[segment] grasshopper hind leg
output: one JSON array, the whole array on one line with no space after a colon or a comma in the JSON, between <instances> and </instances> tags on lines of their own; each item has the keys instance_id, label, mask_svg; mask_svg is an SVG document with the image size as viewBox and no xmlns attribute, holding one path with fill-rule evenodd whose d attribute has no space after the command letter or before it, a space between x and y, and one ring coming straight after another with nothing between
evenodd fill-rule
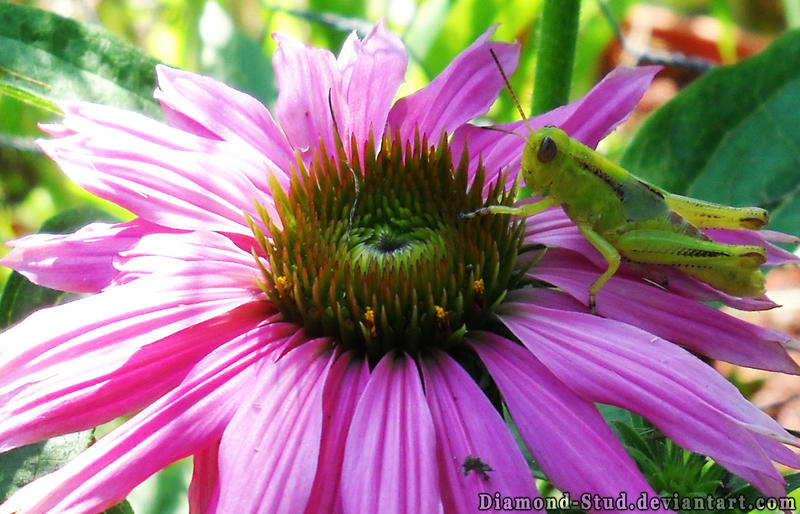
<instances>
[{"instance_id":1,"label":"grasshopper hind leg","mask_svg":"<svg viewBox=\"0 0 800 514\"><path fill-rule=\"evenodd\" d=\"M698 239L687 235L656 230L641 229L624 232L615 242L615 246L624 257L638 263L666 265L680 270L726 293L741 297L760 296L764 291L764 277L759 268L766 260L766 253L763 247L752 245L730 245Z\"/></svg>"},{"instance_id":2,"label":"grasshopper hind leg","mask_svg":"<svg viewBox=\"0 0 800 514\"><path fill-rule=\"evenodd\" d=\"M715 267L701 266L675 266L680 270L716 288L734 296L745 297L759 296L765 292L765 277L758 268L751 268L746 266L720 265Z\"/></svg>"}]
</instances>

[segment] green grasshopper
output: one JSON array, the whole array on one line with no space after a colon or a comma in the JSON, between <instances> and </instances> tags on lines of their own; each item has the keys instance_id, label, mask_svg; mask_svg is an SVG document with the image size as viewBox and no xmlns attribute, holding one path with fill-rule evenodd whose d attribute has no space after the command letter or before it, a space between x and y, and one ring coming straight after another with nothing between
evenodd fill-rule
<instances>
[{"instance_id":1,"label":"green grasshopper","mask_svg":"<svg viewBox=\"0 0 800 514\"><path fill-rule=\"evenodd\" d=\"M609 266L594 282L589 289L589 307L596 314L596 295L617 270L623 257L633 263L664 265L680 270L728 294L743 297L760 296L764 291L764 277L759 268L766 260L765 248L753 245L732 245L715 242L702 232L699 228L759 229L768 223L768 211L755 207L737 208L703 201L669 193L640 179L554 126L548 126L534 131L530 129L522 156L521 175L525 183L541 200L518 207L489 206L462 215L465 219L484 214L507 214L528 217L549 207L560 205L582 234L603 257ZM526 124L527 119L514 98Z\"/></svg>"}]
</instances>

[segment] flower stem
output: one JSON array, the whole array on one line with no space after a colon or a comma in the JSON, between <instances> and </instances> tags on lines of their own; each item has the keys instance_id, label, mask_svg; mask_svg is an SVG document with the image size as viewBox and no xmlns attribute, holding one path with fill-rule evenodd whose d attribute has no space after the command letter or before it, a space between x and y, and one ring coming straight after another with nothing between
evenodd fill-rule
<instances>
[{"instance_id":1,"label":"flower stem","mask_svg":"<svg viewBox=\"0 0 800 514\"><path fill-rule=\"evenodd\" d=\"M783 5L785 16L785 20L788 28L796 28L800 27L800 6L796 1L788 0L783 0Z\"/></svg>"},{"instance_id":2,"label":"flower stem","mask_svg":"<svg viewBox=\"0 0 800 514\"><path fill-rule=\"evenodd\" d=\"M580 0L545 0L543 10L534 85L533 114L538 114L567 103L574 59L580 6Z\"/></svg>"}]
</instances>

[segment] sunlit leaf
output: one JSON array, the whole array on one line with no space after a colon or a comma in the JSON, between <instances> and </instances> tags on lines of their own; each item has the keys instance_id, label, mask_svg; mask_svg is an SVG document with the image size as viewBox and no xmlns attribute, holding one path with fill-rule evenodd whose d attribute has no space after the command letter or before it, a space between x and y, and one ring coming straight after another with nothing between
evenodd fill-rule
<instances>
[{"instance_id":1,"label":"sunlit leaf","mask_svg":"<svg viewBox=\"0 0 800 514\"><path fill-rule=\"evenodd\" d=\"M135 109L157 117L161 116L159 105L152 98L155 81L154 67L156 62L138 49L99 27L86 25L40 10L10 3L0 3L0 92L31 102L47 110L55 110L54 102L67 99L91 101Z\"/></svg>"},{"instance_id":2,"label":"sunlit leaf","mask_svg":"<svg viewBox=\"0 0 800 514\"><path fill-rule=\"evenodd\" d=\"M52 438L42 442L22 447L0 454L0 500L7 498L14 490L40 477L56 470L88 447L93 441L93 435L91 429L79 432Z\"/></svg>"},{"instance_id":3,"label":"sunlit leaf","mask_svg":"<svg viewBox=\"0 0 800 514\"><path fill-rule=\"evenodd\" d=\"M271 62L259 45L238 29L225 11L216 2L208 1L200 21L200 33L203 43L202 72L218 79L231 86L253 95L267 105L272 104L277 97L277 86Z\"/></svg>"}]
</instances>

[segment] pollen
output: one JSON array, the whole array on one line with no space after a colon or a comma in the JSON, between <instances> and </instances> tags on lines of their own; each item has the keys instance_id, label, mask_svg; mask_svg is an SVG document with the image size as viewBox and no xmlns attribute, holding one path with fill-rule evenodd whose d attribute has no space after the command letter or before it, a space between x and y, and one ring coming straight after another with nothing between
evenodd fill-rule
<instances>
[{"instance_id":1,"label":"pollen","mask_svg":"<svg viewBox=\"0 0 800 514\"><path fill-rule=\"evenodd\" d=\"M485 297L485 284L483 278L479 278L473 282L473 291L475 298L478 303L482 303L482 302Z\"/></svg>"},{"instance_id":2,"label":"pollen","mask_svg":"<svg viewBox=\"0 0 800 514\"><path fill-rule=\"evenodd\" d=\"M447 310L442 307L438 305L434 305L434 311L436 319L437 328L441 331L447 331L449 328L448 317Z\"/></svg>"},{"instance_id":3,"label":"pollen","mask_svg":"<svg viewBox=\"0 0 800 514\"><path fill-rule=\"evenodd\" d=\"M378 333L377 328L375 322L375 314L373 309L369 306L367 306L364 315L365 321L370 337L377 338Z\"/></svg>"},{"instance_id":4,"label":"pollen","mask_svg":"<svg viewBox=\"0 0 800 514\"><path fill-rule=\"evenodd\" d=\"M275 278L275 288L282 301L291 300L292 296L292 289L290 283L288 279L285 275L281 275Z\"/></svg>"}]
</instances>

